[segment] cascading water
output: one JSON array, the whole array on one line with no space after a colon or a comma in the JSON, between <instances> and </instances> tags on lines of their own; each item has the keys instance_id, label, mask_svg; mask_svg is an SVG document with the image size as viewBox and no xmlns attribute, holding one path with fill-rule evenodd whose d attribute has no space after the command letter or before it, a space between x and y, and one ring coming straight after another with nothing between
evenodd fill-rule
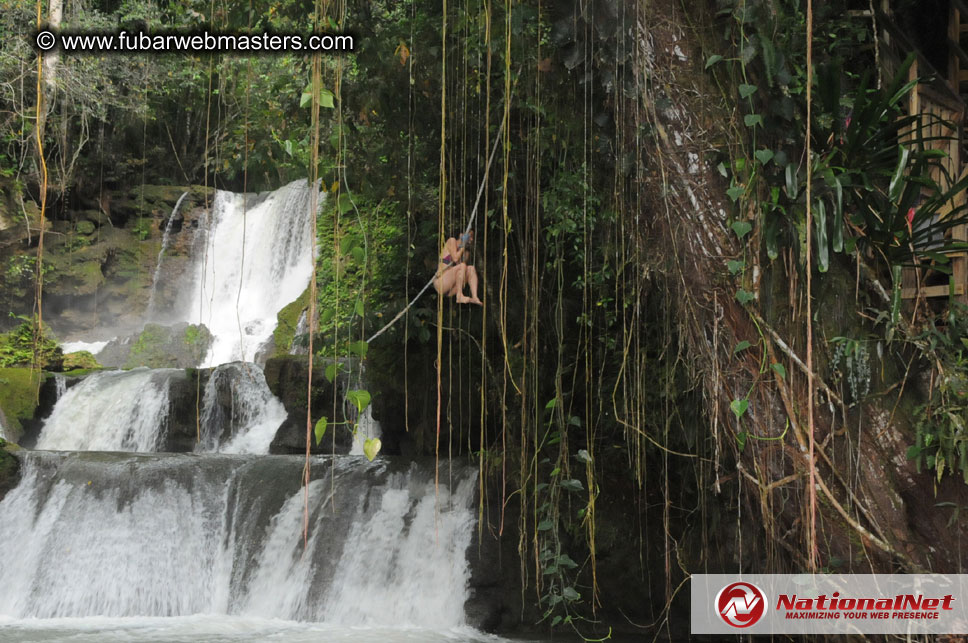
<instances>
[{"instance_id":1,"label":"cascading water","mask_svg":"<svg viewBox=\"0 0 968 643\"><path fill-rule=\"evenodd\" d=\"M302 457L272 456L255 459L239 456L152 454L70 454L35 452L25 455L22 483L0 503L0 543L19 543L19 555L0 557L0 618L32 618L166 616L213 614L325 622L335 625L461 627L469 577L466 554L475 524L473 502L476 474L469 468L456 468L451 487L441 481L435 501L434 464L401 466L357 459L314 458L308 497L310 537L305 553L302 540L303 490L299 486Z\"/></svg>"},{"instance_id":2,"label":"cascading water","mask_svg":"<svg viewBox=\"0 0 968 643\"><path fill-rule=\"evenodd\" d=\"M154 452L164 447L171 410L170 390L173 377L186 377L185 372L177 369L152 369L140 368L129 371L110 371L93 374L56 397L57 401L38 438L37 448L50 450ZM276 431L286 418L286 409L268 388L262 370L254 364L232 363L219 366L209 374L201 400L200 430L202 438L195 449L199 452L267 454Z\"/></svg>"},{"instance_id":3,"label":"cascading water","mask_svg":"<svg viewBox=\"0 0 968 643\"><path fill-rule=\"evenodd\" d=\"M215 339L202 365L214 365L241 360L252 360L260 348L269 340L276 325L278 312L286 305L298 298L309 284L312 271L312 191L305 180L298 180L269 194L264 200L254 203L252 197L223 191L216 194L208 227L204 232L204 251L196 251L196 267L189 322L206 324Z\"/></svg>"},{"instance_id":4,"label":"cascading water","mask_svg":"<svg viewBox=\"0 0 968 643\"><path fill-rule=\"evenodd\" d=\"M287 417L285 408L269 389L262 371L257 365L245 363L229 363L215 368L206 384L203 409L201 415L202 439L195 450L199 452L243 453L263 454L268 453L270 444L277 430ZM229 404L220 404L226 397ZM226 441L222 436L231 436Z\"/></svg>"},{"instance_id":5,"label":"cascading water","mask_svg":"<svg viewBox=\"0 0 968 643\"><path fill-rule=\"evenodd\" d=\"M175 369L150 369L141 368L130 371L113 371L92 374L60 396L38 439L37 448L54 450L151 451L156 449L162 437L169 406L168 379Z\"/></svg>"},{"instance_id":6,"label":"cascading water","mask_svg":"<svg viewBox=\"0 0 968 643\"><path fill-rule=\"evenodd\" d=\"M161 270L165 253L169 246L172 226L178 212L183 202L190 192L185 191L178 199L167 221L164 231L160 250L157 259L152 281L152 286L146 310L146 318L150 320L154 318L156 305L155 300Z\"/></svg>"},{"instance_id":7,"label":"cascading water","mask_svg":"<svg viewBox=\"0 0 968 643\"><path fill-rule=\"evenodd\" d=\"M55 400L59 400L63 396L67 389L67 382L65 376L59 373L53 375L55 383Z\"/></svg>"},{"instance_id":8,"label":"cascading water","mask_svg":"<svg viewBox=\"0 0 968 643\"><path fill-rule=\"evenodd\" d=\"M389 458L313 458L311 483L302 488L303 458L264 455L288 413L269 389L260 366L250 363L272 335L279 310L302 295L313 272L311 190L305 181L296 181L262 198L217 191L209 218L195 234L189 283L181 287L190 305L171 304L173 320L205 324L215 339L202 364L216 367L207 372L166 369L98 372L69 387L58 377L56 403L37 440L38 451L23 452L21 483L0 501L0 543L17 543L17 554L0 556L0 640L96 642L115 641L354 641L496 641L464 626L470 572L466 554L474 528L475 471L459 466L438 487L433 463L395 463ZM381 434L368 406L360 415L351 454L362 455L364 441ZM147 314L152 318L160 272L182 196L169 217L157 262ZM195 443L193 454L155 453L173 444L183 451ZM101 351L105 343L76 343L75 350ZM189 433L180 413L191 407ZM304 514L310 538L303 543Z\"/></svg>"}]
</instances>

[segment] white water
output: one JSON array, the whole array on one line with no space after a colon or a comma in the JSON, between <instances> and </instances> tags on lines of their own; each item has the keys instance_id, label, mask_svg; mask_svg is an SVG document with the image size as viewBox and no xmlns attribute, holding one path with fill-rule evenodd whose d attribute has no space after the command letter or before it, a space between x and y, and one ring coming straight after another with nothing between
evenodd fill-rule
<instances>
[{"instance_id":1,"label":"white water","mask_svg":"<svg viewBox=\"0 0 968 643\"><path fill-rule=\"evenodd\" d=\"M332 587L340 589L332 592L326 608L324 621L347 625L416 626L445 628L464 624L463 610L470 573L465 554L470 542L475 520L465 509L474 492L474 479L470 477L461 480L453 497L443 485L435 497L433 482L429 481L414 489L409 477L398 475L391 478L385 489L371 488L371 502L379 505L377 510L357 520L352 529L353 539L347 542Z\"/></svg>"},{"instance_id":2,"label":"white water","mask_svg":"<svg viewBox=\"0 0 968 643\"><path fill-rule=\"evenodd\" d=\"M208 366L242 360L252 361L259 348L269 340L276 325L278 311L301 295L309 283L312 270L311 190L304 179L278 189L256 205L248 205L244 195L219 190L216 195L202 251L196 249L196 266L189 322L206 324L215 338L202 366Z\"/></svg>"},{"instance_id":3,"label":"white water","mask_svg":"<svg viewBox=\"0 0 968 643\"><path fill-rule=\"evenodd\" d=\"M293 643L505 643L504 639L464 627L433 630L422 628L392 628L343 627L320 623L310 623L260 618L217 615L194 615L196 616L162 618L154 617L115 618L100 617L59 619L0 620L0 640L21 643L68 641L72 643L130 643L134 642L195 643L263 643L267 641Z\"/></svg>"},{"instance_id":4,"label":"white water","mask_svg":"<svg viewBox=\"0 0 968 643\"><path fill-rule=\"evenodd\" d=\"M152 451L157 447L163 431L169 408L168 389L168 377L175 370L138 368L131 371L112 371L92 374L60 396L38 439L37 448L57 450Z\"/></svg>"},{"instance_id":5,"label":"white water","mask_svg":"<svg viewBox=\"0 0 968 643\"><path fill-rule=\"evenodd\" d=\"M96 341L92 342L80 341L75 341L73 342L65 342L61 344L62 349L65 354L81 351L85 351L89 352L93 355L95 355L105 348L110 341Z\"/></svg>"},{"instance_id":6,"label":"white water","mask_svg":"<svg viewBox=\"0 0 968 643\"><path fill-rule=\"evenodd\" d=\"M203 452L266 454L277 430L287 417L285 407L270 391L261 368L253 364L239 362L220 365L214 369L206 385L201 420L203 437L195 451ZM228 417L219 403L220 396L228 396L230 400ZM230 439L223 443L222 436L224 430L229 430Z\"/></svg>"},{"instance_id":7,"label":"white water","mask_svg":"<svg viewBox=\"0 0 968 643\"><path fill-rule=\"evenodd\" d=\"M355 459L313 461L319 476L309 487L310 542L304 554L302 536L303 490L280 482L298 479L302 458L272 455L255 461L237 456L58 454L32 453L25 458L22 483L0 503L0 543L18 543L17 555L0 556L0 640L7 621L26 628L23 619L136 618L134 629L149 617L226 616L324 622L333 627L416 627L444 630L462 627L469 574L466 553L475 524L473 508L474 474L462 469L452 494L443 482L436 506L432 467L387 473L386 464Z\"/></svg>"},{"instance_id":8,"label":"white water","mask_svg":"<svg viewBox=\"0 0 968 643\"><path fill-rule=\"evenodd\" d=\"M60 399L65 393L67 388L66 383L66 379L63 375L59 373L55 373L53 376L55 381L55 401Z\"/></svg>"},{"instance_id":9,"label":"white water","mask_svg":"<svg viewBox=\"0 0 968 643\"><path fill-rule=\"evenodd\" d=\"M364 455L364 445L366 440L370 438L379 438L383 434L379 422L372 417L372 405L368 405L359 416L356 433L351 446L350 455Z\"/></svg>"},{"instance_id":10,"label":"white water","mask_svg":"<svg viewBox=\"0 0 968 643\"><path fill-rule=\"evenodd\" d=\"M186 191L178 199L167 221L163 235L161 246L156 262L156 266L153 274L152 285L146 310L146 319L153 319L155 312L155 301L159 275L163 262L164 256L170 242L170 235L173 222L182 203L189 193Z\"/></svg>"},{"instance_id":11,"label":"white water","mask_svg":"<svg viewBox=\"0 0 968 643\"><path fill-rule=\"evenodd\" d=\"M57 382L57 401L38 438L37 449L68 451L108 451L153 452L163 447L171 405L169 399L170 379L179 370L138 368L130 371L109 371L92 374L68 390L62 375ZM286 409L268 388L261 368L254 364L233 363L215 367L206 384L201 403L201 419L202 439L195 451L204 452L266 454L278 428L287 417Z\"/></svg>"}]
</instances>

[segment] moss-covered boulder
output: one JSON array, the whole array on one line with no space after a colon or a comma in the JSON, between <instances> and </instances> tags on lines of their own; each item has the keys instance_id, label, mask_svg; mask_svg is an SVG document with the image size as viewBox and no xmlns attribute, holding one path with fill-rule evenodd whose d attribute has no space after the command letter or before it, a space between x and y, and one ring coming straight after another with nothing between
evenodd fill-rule
<instances>
[{"instance_id":1,"label":"moss-covered boulder","mask_svg":"<svg viewBox=\"0 0 968 643\"><path fill-rule=\"evenodd\" d=\"M74 371L81 370L85 371L103 368L89 351L76 351L78 352L69 353L64 356L63 367L63 371Z\"/></svg>"},{"instance_id":2,"label":"moss-covered boulder","mask_svg":"<svg viewBox=\"0 0 968 643\"><path fill-rule=\"evenodd\" d=\"M144 366L151 368L190 368L198 365L203 359L212 341L212 335L206 326L180 323L169 326L150 323L145 325L141 332L130 336L116 339L109 343L98 355L98 360L102 365L129 369Z\"/></svg>"},{"instance_id":3,"label":"moss-covered boulder","mask_svg":"<svg viewBox=\"0 0 968 643\"><path fill-rule=\"evenodd\" d=\"M84 235L89 235L95 232L96 227L94 223L88 220L84 219L79 221L75 224L75 230L77 234Z\"/></svg>"},{"instance_id":4,"label":"moss-covered boulder","mask_svg":"<svg viewBox=\"0 0 968 643\"><path fill-rule=\"evenodd\" d=\"M38 403L38 398L40 387L45 375L28 368L0 368L0 409L4 418L4 426L6 437L11 440L18 440L23 432L23 423L33 419Z\"/></svg>"},{"instance_id":5,"label":"moss-covered boulder","mask_svg":"<svg viewBox=\"0 0 968 643\"><path fill-rule=\"evenodd\" d=\"M289 353L298 330L300 319L308 307L309 297L309 287L297 299L284 307L277 315L277 326L273 333L274 355L284 355Z\"/></svg>"}]
</instances>

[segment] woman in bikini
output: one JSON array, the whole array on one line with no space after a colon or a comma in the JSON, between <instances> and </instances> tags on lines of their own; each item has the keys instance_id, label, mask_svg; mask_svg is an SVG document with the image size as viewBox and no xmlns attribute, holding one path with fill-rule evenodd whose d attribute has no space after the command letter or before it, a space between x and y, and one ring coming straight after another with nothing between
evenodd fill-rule
<instances>
[{"instance_id":1,"label":"woman in bikini","mask_svg":"<svg viewBox=\"0 0 968 643\"><path fill-rule=\"evenodd\" d=\"M483 305L477 294L478 284L478 277L475 267L463 262L463 257L467 246L473 242L473 233L469 232L461 236L460 241L452 237L448 238L441 253L438 269L433 284L438 293L444 296L455 296L458 303L470 303ZM469 286L471 296L467 297L463 293L465 283Z\"/></svg>"}]
</instances>

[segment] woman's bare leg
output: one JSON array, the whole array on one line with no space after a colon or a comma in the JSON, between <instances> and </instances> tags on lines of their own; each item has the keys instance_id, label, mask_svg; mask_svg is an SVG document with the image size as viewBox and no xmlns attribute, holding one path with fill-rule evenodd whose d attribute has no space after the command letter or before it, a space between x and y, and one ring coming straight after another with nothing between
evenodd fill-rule
<instances>
[{"instance_id":1,"label":"woman's bare leg","mask_svg":"<svg viewBox=\"0 0 968 643\"><path fill-rule=\"evenodd\" d=\"M458 280L458 271L456 266L447 269L438 277L433 282L434 286L438 293L444 296L451 296Z\"/></svg>"},{"instance_id":2,"label":"woman's bare leg","mask_svg":"<svg viewBox=\"0 0 968 643\"><path fill-rule=\"evenodd\" d=\"M460 264L454 269L457 273L456 280L453 289L450 294L456 297L456 301L459 303L467 303L471 300L463 294L464 286L465 286L468 267L466 264Z\"/></svg>"},{"instance_id":3,"label":"woman's bare leg","mask_svg":"<svg viewBox=\"0 0 968 643\"><path fill-rule=\"evenodd\" d=\"M478 298L478 275L474 266L467 266L467 273L466 280L470 289L471 297L467 301L475 304L482 305L482 301Z\"/></svg>"}]
</instances>

